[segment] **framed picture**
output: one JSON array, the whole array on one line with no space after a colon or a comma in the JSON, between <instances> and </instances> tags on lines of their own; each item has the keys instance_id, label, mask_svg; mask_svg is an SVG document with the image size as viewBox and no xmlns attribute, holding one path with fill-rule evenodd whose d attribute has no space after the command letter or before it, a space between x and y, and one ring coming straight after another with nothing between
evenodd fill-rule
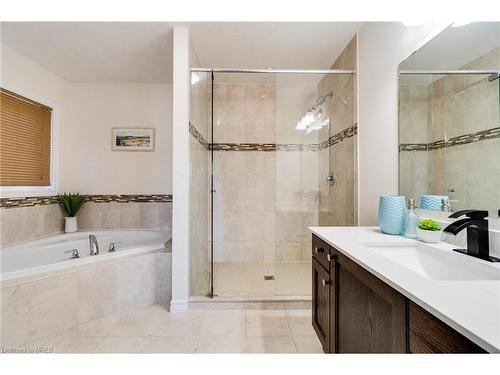
<instances>
[{"instance_id":1,"label":"framed picture","mask_svg":"<svg viewBox=\"0 0 500 375\"><path fill-rule=\"evenodd\" d=\"M155 132L154 128L112 128L112 151L154 151L155 143Z\"/></svg>"}]
</instances>

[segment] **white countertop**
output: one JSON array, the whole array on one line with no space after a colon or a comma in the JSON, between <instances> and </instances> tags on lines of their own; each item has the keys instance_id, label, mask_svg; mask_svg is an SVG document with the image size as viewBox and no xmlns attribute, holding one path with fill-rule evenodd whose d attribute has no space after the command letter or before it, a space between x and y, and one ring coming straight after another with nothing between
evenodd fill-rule
<instances>
[{"instance_id":1,"label":"white countertop","mask_svg":"<svg viewBox=\"0 0 500 375\"><path fill-rule=\"evenodd\" d=\"M412 245L419 241L397 236L385 235L376 227L311 227L312 232L327 242L332 246L404 295L489 352L500 353L500 280L438 280L426 277L369 248L367 244L373 243L393 245L402 243ZM455 246L441 242L437 244L428 244L437 252L446 252L446 257L455 257L460 262L470 262L474 265L493 267L492 271L500 273L500 263L491 263L451 251Z\"/></svg>"}]
</instances>

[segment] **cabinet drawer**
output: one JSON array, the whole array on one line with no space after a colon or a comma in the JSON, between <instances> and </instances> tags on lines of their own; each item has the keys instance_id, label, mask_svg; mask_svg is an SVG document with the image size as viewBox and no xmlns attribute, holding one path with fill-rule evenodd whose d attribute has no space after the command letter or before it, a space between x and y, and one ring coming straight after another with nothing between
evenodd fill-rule
<instances>
[{"instance_id":1,"label":"cabinet drawer","mask_svg":"<svg viewBox=\"0 0 500 375\"><path fill-rule=\"evenodd\" d=\"M330 263L330 246L324 241L315 235L313 235L312 242L312 254L313 258L317 260L328 272Z\"/></svg>"},{"instance_id":2,"label":"cabinet drawer","mask_svg":"<svg viewBox=\"0 0 500 375\"><path fill-rule=\"evenodd\" d=\"M411 353L484 353L484 350L437 318L414 303L410 301L409 306L409 348Z\"/></svg>"}]
</instances>

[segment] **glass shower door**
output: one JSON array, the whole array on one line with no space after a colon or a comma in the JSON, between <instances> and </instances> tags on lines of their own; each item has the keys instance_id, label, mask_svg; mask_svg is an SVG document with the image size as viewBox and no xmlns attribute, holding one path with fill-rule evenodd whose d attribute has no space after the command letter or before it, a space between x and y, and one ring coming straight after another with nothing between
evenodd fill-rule
<instances>
[{"instance_id":1,"label":"glass shower door","mask_svg":"<svg viewBox=\"0 0 500 375\"><path fill-rule=\"evenodd\" d=\"M274 105L275 99L274 74L214 73L213 128L213 180L214 188L213 199L214 293L220 297L272 298L275 293L275 174Z\"/></svg>"}]
</instances>

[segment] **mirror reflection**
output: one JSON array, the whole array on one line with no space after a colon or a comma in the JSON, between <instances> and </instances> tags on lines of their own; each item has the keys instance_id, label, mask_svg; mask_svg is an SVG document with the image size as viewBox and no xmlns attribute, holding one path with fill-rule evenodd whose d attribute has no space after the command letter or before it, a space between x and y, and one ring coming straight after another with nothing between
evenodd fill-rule
<instances>
[{"instance_id":1,"label":"mirror reflection","mask_svg":"<svg viewBox=\"0 0 500 375\"><path fill-rule=\"evenodd\" d=\"M400 194L408 198L414 198L420 208L448 211L472 208L489 210L491 216L497 216L500 207L500 114L499 116L500 23L475 23L457 27L449 27L412 55L400 65L399 98L399 158Z\"/></svg>"}]
</instances>

